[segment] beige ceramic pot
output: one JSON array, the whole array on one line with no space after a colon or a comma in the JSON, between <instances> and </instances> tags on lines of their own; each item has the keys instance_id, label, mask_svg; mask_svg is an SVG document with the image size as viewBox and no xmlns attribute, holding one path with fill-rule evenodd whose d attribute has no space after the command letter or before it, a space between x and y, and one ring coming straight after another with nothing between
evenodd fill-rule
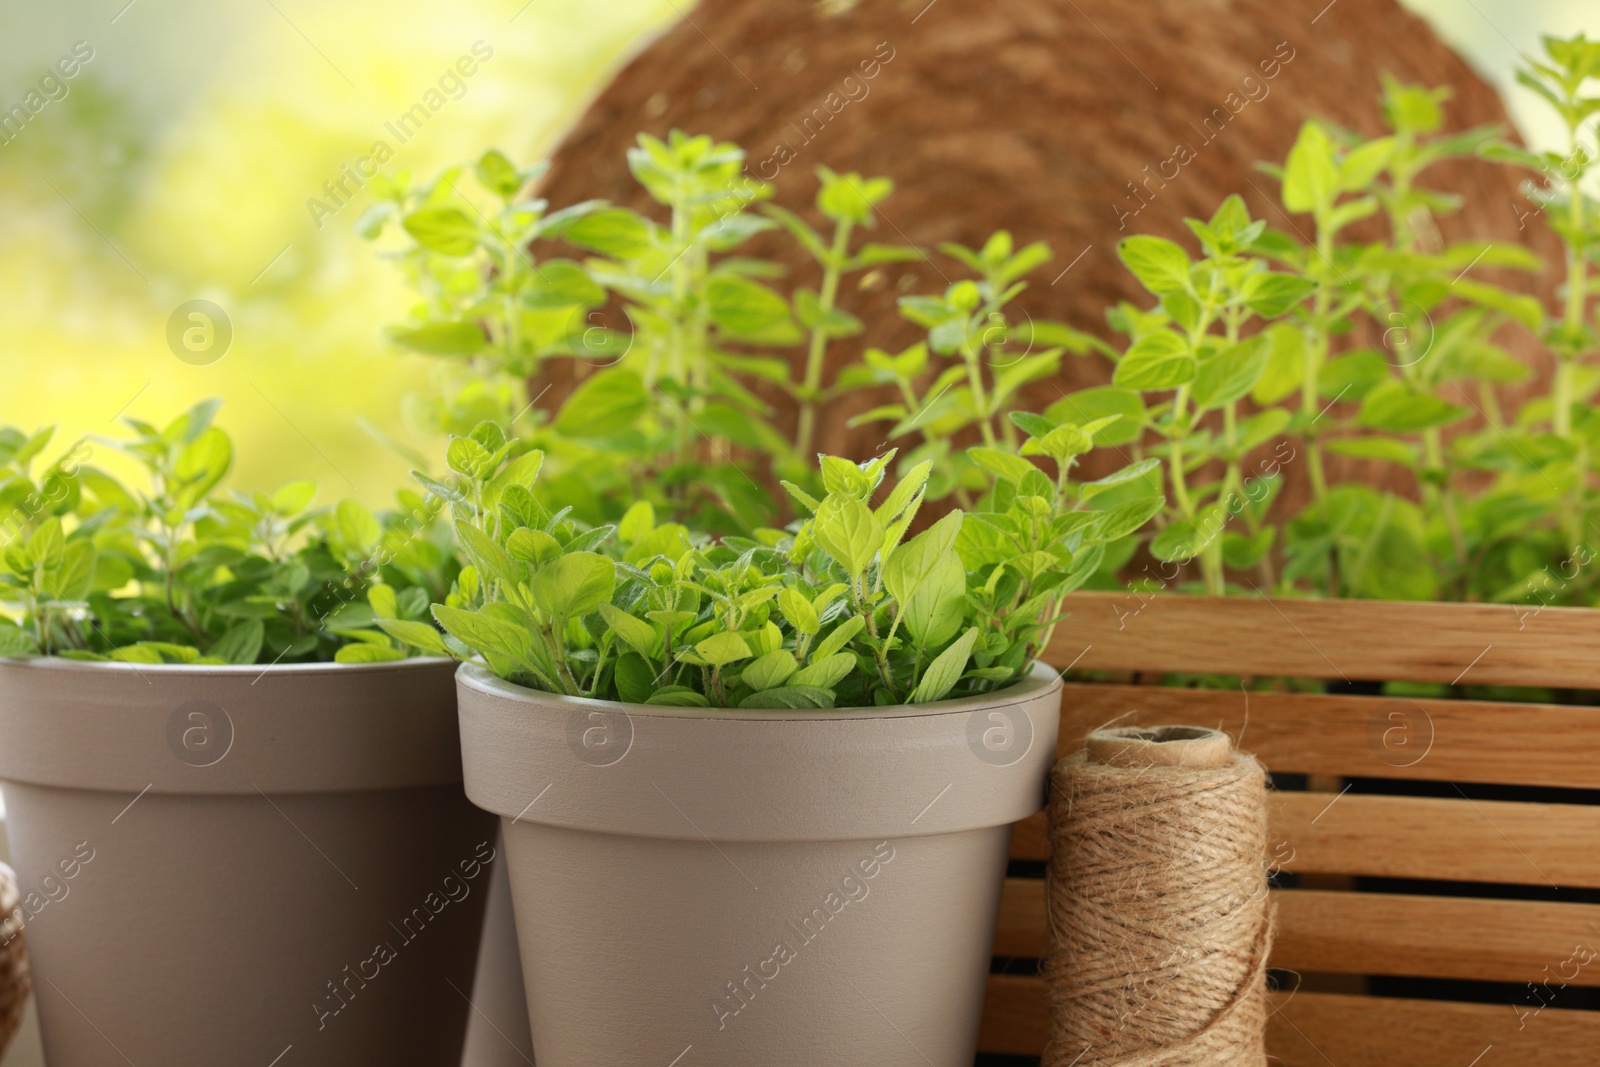
<instances>
[{"instance_id":1,"label":"beige ceramic pot","mask_svg":"<svg viewBox=\"0 0 1600 1067\"><path fill-rule=\"evenodd\" d=\"M971 1067L1012 824L1041 810L1058 729L1060 682L1046 667L1018 686L978 699L894 708L793 712L678 709L566 699L517 687L469 664L458 675L465 783L472 801L501 816L537 1063L543 1067L816 1067L821 1064L873 1064L877 1067Z\"/></svg>"},{"instance_id":2,"label":"beige ceramic pot","mask_svg":"<svg viewBox=\"0 0 1600 1067\"><path fill-rule=\"evenodd\" d=\"M134 666L39 659L0 661L0 774L15 867L18 873L46 1056L51 1067L126 1067L128 1063L240 1067L454 1067L459 1063L484 902L495 859L495 824L462 797L451 662L425 659L384 664L245 667Z\"/></svg>"}]
</instances>

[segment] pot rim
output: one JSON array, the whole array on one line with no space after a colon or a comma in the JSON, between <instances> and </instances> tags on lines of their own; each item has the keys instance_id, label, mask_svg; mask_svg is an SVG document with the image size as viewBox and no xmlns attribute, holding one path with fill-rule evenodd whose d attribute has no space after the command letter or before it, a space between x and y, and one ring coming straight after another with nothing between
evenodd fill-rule
<instances>
[{"instance_id":1,"label":"pot rim","mask_svg":"<svg viewBox=\"0 0 1600 1067\"><path fill-rule=\"evenodd\" d=\"M1041 660L1035 660L1022 680L989 693L917 704L809 709L746 709L722 707L689 707L634 703L555 694L506 681L481 664L464 660L457 671L458 682L480 692L522 703L546 705L557 709L598 711L635 717L776 722L781 721L817 721L830 722L958 715L980 709L999 709L1024 702L1063 685L1063 674Z\"/></svg>"},{"instance_id":2,"label":"pot rim","mask_svg":"<svg viewBox=\"0 0 1600 1067\"><path fill-rule=\"evenodd\" d=\"M0 780L69 789L199 795L330 793L454 785L462 780L453 660L441 657L419 657L373 664L208 665L111 663L42 657L0 659ZM217 744L201 752L186 741L197 728Z\"/></svg>"},{"instance_id":3,"label":"pot rim","mask_svg":"<svg viewBox=\"0 0 1600 1067\"><path fill-rule=\"evenodd\" d=\"M101 661L79 660L51 655L0 657L0 669L23 669L72 673L81 672L179 675L208 675L216 677L232 677L253 674L278 677L357 672L379 673L450 662L450 657L432 656L414 656L399 660L365 663L338 663L333 661L281 664L193 664L173 663L149 664L120 661Z\"/></svg>"}]
</instances>

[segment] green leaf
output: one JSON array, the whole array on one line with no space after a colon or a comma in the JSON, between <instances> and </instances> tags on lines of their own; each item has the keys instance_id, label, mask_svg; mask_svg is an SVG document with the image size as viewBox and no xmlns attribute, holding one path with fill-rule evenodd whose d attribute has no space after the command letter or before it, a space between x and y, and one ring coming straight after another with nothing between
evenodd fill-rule
<instances>
[{"instance_id":1,"label":"green leaf","mask_svg":"<svg viewBox=\"0 0 1600 1067\"><path fill-rule=\"evenodd\" d=\"M524 296L525 304L537 308L595 307L605 302L606 294L604 288L594 281L581 265L566 259L544 260L536 266Z\"/></svg>"},{"instance_id":2,"label":"green leaf","mask_svg":"<svg viewBox=\"0 0 1600 1067\"><path fill-rule=\"evenodd\" d=\"M393 588L387 585L375 584L368 589L367 598L369 606L375 618L399 618L401 614L398 597Z\"/></svg>"},{"instance_id":3,"label":"green leaf","mask_svg":"<svg viewBox=\"0 0 1600 1067\"><path fill-rule=\"evenodd\" d=\"M1219 407L1243 398L1257 385L1266 369L1270 353L1267 343L1258 335L1228 347L1200 363L1191 391L1191 398L1199 412Z\"/></svg>"},{"instance_id":4,"label":"green leaf","mask_svg":"<svg viewBox=\"0 0 1600 1067\"><path fill-rule=\"evenodd\" d=\"M967 630L929 664L917 686L907 700L910 705L940 700L952 690L965 671L979 633L975 626Z\"/></svg>"},{"instance_id":5,"label":"green leaf","mask_svg":"<svg viewBox=\"0 0 1600 1067\"><path fill-rule=\"evenodd\" d=\"M1148 290L1157 295L1186 290L1190 287L1190 262L1188 256L1179 245L1167 239L1145 235L1136 235L1123 240L1118 247L1118 256Z\"/></svg>"},{"instance_id":6,"label":"green leaf","mask_svg":"<svg viewBox=\"0 0 1600 1067\"><path fill-rule=\"evenodd\" d=\"M653 507L649 501L640 500L632 503L618 524L617 531L618 538L622 543L631 545L649 534L655 527L655 513Z\"/></svg>"},{"instance_id":7,"label":"green leaf","mask_svg":"<svg viewBox=\"0 0 1600 1067\"><path fill-rule=\"evenodd\" d=\"M924 576L904 599L900 599L900 618L920 647L936 647L955 635L966 617L966 571L960 556L952 549L935 558Z\"/></svg>"},{"instance_id":8,"label":"green leaf","mask_svg":"<svg viewBox=\"0 0 1600 1067\"><path fill-rule=\"evenodd\" d=\"M523 527L514 530L507 539L506 550L512 557L534 565L541 566L558 557L562 551L562 547L556 539L546 532Z\"/></svg>"},{"instance_id":9,"label":"green leaf","mask_svg":"<svg viewBox=\"0 0 1600 1067\"><path fill-rule=\"evenodd\" d=\"M651 624L635 617L608 602L599 604L598 610L609 629L647 660L654 657L658 640L655 629Z\"/></svg>"},{"instance_id":10,"label":"green leaf","mask_svg":"<svg viewBox=\"0 0 1600 1067\"><path fill-rule=\"evenodd\" d=\"M1056 423L1069 422L1080 425L1114 415L1121 416L1098 435L1098 442L1112 447L1132 443L1140 437L1146 416L1146 409L1142 396L1136 391L1115 386L1099 386L1069 394L1046 409L1045 416Z\"/></svg>"},{"instance_id":11,"label":"green leaf","mask_svg":"<svg viewBox=\"0 0 1600 1067\"><path fill-rule=\"evenodd\" d=\"M380 618L375 621L378 627L404 645L416 649L422 653L449 657L450 653L439 632L433 626L421 621Z\"/></svg>"},{"instance_id":12,"label":"green leaf","mask_svg":"<svg viewBox=\"0 0 1600 1067\"><path fill-rule=\"evenodd\" d=\"M525 629L511 622L482 613L436 603L432 608L432 615L448 633L476 651L507 656L525 662L531 654L533 645L532 635Z\"/></svg>"},{"instance_id":13,"label":"green leaf","mask_svg":"<svg viewBox=\"0 0 1600 1067\"><path fill-rule=\"evenodd\" d=\"M27 543L27 555L32 564L48 571L58 570L64 558L65 540L62 524L59 518L52 517L41 524L30 536Z\"/></svg>"},{"instance_id":14,"label":"green leaf","mask_svg":"<svg viewBox=\"0 0 1600 1067\"><path fill-rule=\"evenodd\" d=\"M652 242L652 227L648 222L633 212L622 208L609 208L589 213L567 228L564 235L566 240L582 248L627 260L650 249Z\"/></svg>"},{"instance_id":15,"label":"green leaf","mask_svg":"<svg viewBox=\"0 0 1600 1067\"><path fill-rule=\"evenodd\" d=\"M507 201L518 192L522 184L522 178L516 168L504 154L495 149L490 149L481 156L473 169L478 182Z\"/></svg>"},{"instance_id":16,"label":"green leaf","mask_svg":"<svg viewBox=\"0 0 1600 1067\"><path fill-rule=\"evenodd\" d=\"M458 520L455 525L458 542L482 576L510 584L515 584L521 579L518 564L505 549L479 528L463 520Z\"/></svg>"},{"instance_id":17,"label":"green leaf","mask_svg":"<svg viewBox=\"0 0 1600 1067\"><path fill-rule=\"evenodd\" d=\"M856 499L831 494L823 501L810 525L813 538L819 546L841 566L852 579L857 578L865 571L885 542L885 531L868 505Z\"/></svg>"},{"instance_id":18,"label":"green leaf","mask_svg":"<svg viewBox=\"0 0 1600 1067\"><path fill-rule=\"evenodd\" d=\"M1364 399L1355 421L1363 427L1394 432L1415 432L1456 422L1467 414L1467 410L1451 404L1431 394L1416 391L1403 382L1392 380L1375 387Z\"/></svg>"},{"instance_id":19,"label":"green leaf","mask_svg":"<svg viewBox=\"0 0 1600 1067\"><path fill-rule=\"evenodd\" d=\"M264 639L265 627L261 619L248 619L231 627L207 649L207 655L232 664L252 664L258 660Z\"/></svg>"},{"instance_id":20,"label":"green leaf","mask_svg":"<svg viewBox=\"0 0 1600 1067\"><path fill-rule=\"evenodd\" d=\"M1160 329L1147 334L1134 342L1117 364L1113 377L1113 384L1130 390L1157 391L1176 388L1193 380L1197 371L1196 362L1184 339L1170 330Z\"/></svg>"},{"instance_id":21,"label":"green leaf","mask_svg":"<svg viewBox=\"0 0 1600 1067\"><path fill-rule=\"evenodd\" d=\"M742 683L757 691L772 689L784 683L800 669L792 652L780 647L759 657L743 668L740 677Z\"/></svg>"},{"instance_id":22,"label":"green leaf","mask_svg":"<svg viewBox=\"0 0 1600 1067\"><path fill-rule=\"evenodd\" d=\"M1286 159L1283 178L1282 198L1285 207L1291 212L1302 213L1322 212L1331 209L1339 184L1338 170L1335 164L1333 144L1321 126L1315 122L1309 121L1302 125L1298 136Z\"/></svg>"},{"instance_id":23,"label":"green leaf","mask_svg":"<svg viewBox=\"0 0 1600 1067\"><path fill-rule=\"evenodd\" d=\"M1396 139L1390 135L1359 145L1348 152L1340 163L1338 173L1338 185L1340 190L1346 192L1358 192L1367 188L1378 176L1388 164L1395 151Z\"/></svg>"},{"instance_id":24,"label":"green leaf","mask_svg":"<svg viewBox=\"0 0 1600 1067\"><path fill-rule=\"evenodd\" d=\"M774 291L757 283L735 275L719 273L707 283L705 293L711 316L719 328L734 338L758 341L767 340L774 329L787 326L792 330L787 302Z\"/></svg>"},{"instance_id":25,"label":"green leaf","mask_svg":"<svg viewBox=\"0 0 1600 1067\"><path fill-rule=\"evenodd\" d=\"M479 442L473 438L456 436L449 440L446 451L446 462L450 470L470 478L476 478L485 473L492 458L488 450Z\"/></svg>"},{"instance_id":26,"label":"green leaf","mask_svg":"<svg viewBox=\"0 0 1600 1067\"><path fill-rule=\"evenodd\" d=\"M1331 360L1325 364L1319 377L1318 386L1321 395L1330 400L1337 398L1349 401L1361 400L1374 388L1390 378L1392 365L1373 349L1360 349Z\"/></svg>"},{"instance_id":27,"label":"green leaf","mask_svg":"<svg viewBox=\"0 0 1600 1067\"><path fill-rule=\"evenodd\" d=\"M659 706L709 707L709 701L705 696L687 687L679 686L668 686L656 691L646 699L643 703Z\"/></svg>"},{"instance_id":28,"label":"green leaf","mask_svg":"<svg viewBox=\"0 0 1600 1067\"><path fill-rule=\"evenodd\" d=\"M0 658L10 658L33 655L39 650L32 636L15 624L0 619Z\"/></svg>"},{"instance_id":29,"label":"green leaf","mask_svg":"<svg viewBox=\"0 0 1600 1067\"><path fill-rule=\"evenodd\" d=\"M836 697L829 689L811 686L792 685L753 693L739 703L740 708L773 709L832 708Z\"/></svg>"},{"instance_id":30,"label":"green leaf","mask_svg":"<svg viewBox=\"0 0 1600 1067\"><path fill-rule=\"evenodd\" d=\"M813 663L821 662L838 653L865 627L865 619L859 615L852 615L845 619L819 643L809 656Z\"/></svg>"},{"instance_id":31,"label":"green leaf","mask_svg":"<svg viewBox=\"0 0 1600 1067\"><path fill-rule=\"evenodd\" d=\"M160 652L155 648L146 643L141 643L120 647L111 651L109 658L115 661L153 665L165 662Z\"/></svg>"},{"instance_id":32,"label":"green leaf","mask_svg":"<svg viewBox=\"0 0 1600 1067\"><path fill-rule=\"evenodd\" d=\"M1365 459L1379 459L1415 470L1419 462L1419 451L1417 446L1387 437L1365 436L1346 438L1334 438L1327 441L1326 446L1330 453Z\"/></svg>"},{"instance_id":33,"label":"green leaf","mask_svg":"<svg viewBox=\"0 0 1600 1067\"><path fill-rule=\"evenodd\" d=\"M1165 507L1165 497L1157 496L1121 503L1103 512L1095 527L1095 539L1100 542L1109 543L1119 541L1138 530Z\"/></svg>"},{"instance_id":34,"label":"green leaf","mask_svg":"<svg viewBox=\"0 0 1600 1067\"><path fill-rule=\"evenodd\" d=\"M1260 335L1266 338L1268 351L1266 367L1252 391L1252 399L1258 404L1267 405L1274 404L1299 391L1305 372L1305 341L1303 331L1297 326L1282 324L1270 327Z\"/></svg>"},{"instance_id":35,"label":"green leaf","mask_svg":"<svg viewBox=\"0 0 1600 1067\"><path fill-rule=\"evenodd\" d=\"M214 427L206 430L185 446L179 454L173 466L173 478L179 488L177 495L181 507L189 507L199 502L219 483L229 470L233 457L231 441L224 431Z\"/></svg>"},{"instance_id":36,"label":"green leaf","mask_svg":"<svg viewBox=\"0 0 1600 1067\"><path fill-rule=\"evenodd\" d=\"M274 492L270 499L273 510L283 516L294 516L300 514L309 506L315 495L316 487L313 482L303 480L287 483Z\"/></svg>"},{"instance_id":37,"label":"green leaf","mask_svg":"<svg viewBox=\"0 0 1600 1067\"><path fill-rule=\"evenodd\" d=\"M625 703L645 703L656 693L658 679L655 669L640 655L630 650L619 657L614 674L618 694Z\"/></svg>"},{"instance_id":38,"label":"green leaf","mask_svg":"<svg viewBox=\"0 0 1600 1067\"><path fill-rule=\"evenodd\" d=\"M1264 318L1275 318L1283 315L1309 295L1315 290L1315 282L1298 275L1274 272L1262 272L1250 275L1245 284L1241 296L1247 307Z\"/></svg>"},{"instance_id":39,"label":"green leaf","mask_svg":"<svg viewBox=\"0 0 1600 1067\"><path fill-rule=\"evenodd\" d=\"M390 326L384 332L390 341L404 348L426 354L444 356L463 356L475 354L486 347L487 341L482 327L476 321L452 320L412 327Z\"/></svg>"},{"instance_id":40,"label":"green leaf","mask_svg":"<svg viewBox=\"0 0 1600 1067\"><path fill-rule=\"evenodd\" d=\"M857 660L854 654L846 652L838 652L819 660L815 659L788 679L789 684L795 686L812 686L830 690L857 668Z\"/></svg>"},{"instance_id":41,"label":"green leaf","mask_svg":"<svg viewBox=\"0 0 1600 1067\"><path fill-rule=\"evenodd\" d=\"M1167 562L1186 562L1196 557L1205 546L1197 531L1194 523L1186 519L1178 519L1165 526L1151 542L1149 548L1151 553L1156 559Z\"/></svg>"},{"instance_id":42,"label":"green leaf","mask_svg":"<svg viewBox=\"0 0 1600 1067\"><path fill-rule=\"evenodd\" d=\"M451 256L464 256L474 251L478 244L479 228L475 221L460 209L438 206L422 207L404 217L402 226L419 244L432 251Z\"/></svg>"},{"instance_id":43,"label":"green leaf","mask_svg":"<svg viewBox=\"0 0 1600 1067\"><path fill-rule=\"evenodd\" d=\"M943 560L953 551L964 520L962 512L952 511L928 529L900 546L885 561L882 571L883 586L898 603L905 604L920 587L932 577Z\"/></svg>"},{"instance_id":44,"label":"green leaf","mask_svg":"<svg viewBox=\"0 0 1600 1067\"><path fill-rule=\"evenodd\" d=\"M538 570L529 582L533 604L551 618L560 619L589 614L611 599L615 586L616 564L604 556L591 552L574 552L563 556Z\"/></svg>"},{"instance_id":45,"label":"green leaf","mask_svg":"<svg viewBox=\"0 0 1600 1067\"><path fill-rule=\"evenodd\" d=\"M696 643L693 649L705 663L714 667L719 667L750 658L752 654L749 644L740 633L726 631L714 635Z\"/></svg>"},{"instance_id":46,"label":"green leaf","mask_svg":"<svg viewBox=\"0 0 1600 1067\"><path fill-rule=\"evenodd\" d=\"M1537 298L1524 294L1511 293L1499 287L1459 277L1450 287L1454 294L1481 306L1502 312L1531 331L1538 331L1543 320L1543 309Z\"/></svg>"},{"instance_id":47,"label":"green leaf","mask_svg":"<svg viewBox=\"0 0 1600 1067\"><path fill-rule=\"evenodd\" d=\"M814 635L819 632L821 626L817 611L807 599L798 590L787 586L780 589L776 597L778 608L789 623L799 634Z\"/></svg>"},{"instance_id":48,"label":"green leaf","mask_svg":"<svg viewBox=\"0 0 1600 1067\"><path fill-rule=\"evenodd\" d=\"M1021 456L991 448L981 447L968 448L967 454L979 467L1003 481L1017 482L1028 474L1039 470L1036 466Z\"/></svg>"},{"instance_id":49,"label":"green leaf","mask_svg":"<svg viewBox=\"0 0 1600 1067\"><path fill-rule=\"evenodd\" d=\"M353 499L343 499L335 507L332 522L334 535L340 543L357 552L365 552L376 546L382 535L382 529L377 520L365 506Z\"/></svg>"},{"instance_id":50,"label":"green leaf","mask_svg":"<svg viewBox=\"0 0 1600 1067\"><path fill-rule=\"evenodd\" d=\"M650 407L650 399L641 377L632 369L613 367L601 371L588 378L570 395L555 421L555 429L565 436L577 439L601 439L613 437L633 428Z\"/></svg>"},{"instance_id":51,"label":"green leaf","mask_svg":"<svg viewBox=\"0 0 1600 1067\"><path fill-rule=\"evenodd\" d=\"M335 654L335 662L348 664L398 661L406 658L406 653L399 649L367 642L356 642L342 646Z\"/></svg>"},{"instance_id":52,"label":"green leaf","mask_svg":"<svg viewBox=\"0 0 1600 1067\"><path fill-rule=\"evenodd\" d=\"M55 598L62 601L79 602L87 598L93 589L98 553L93 542L85 539L75 539L64 544L59 568L48 578L48 592Z\"/></svg>"},{"instance_id":53,"label":"green leaf","mask_svg":"<svg viewBox=\"0 0 1600 1067\"><path fill-rule=\"evenodd\" d=\"M1086 502L1105 491L1145 478L1153 472L1159 470L1161 463L1160 459L1148 458L1125 467L1109 475L1082 485L1079 490L1079 500Z\"/></svg>"}]
</instances>

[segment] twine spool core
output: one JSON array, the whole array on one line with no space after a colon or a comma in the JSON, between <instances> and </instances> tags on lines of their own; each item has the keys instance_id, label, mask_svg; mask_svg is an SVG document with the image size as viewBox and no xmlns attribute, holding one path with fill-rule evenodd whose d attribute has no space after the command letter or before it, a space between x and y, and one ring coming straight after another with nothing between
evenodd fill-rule
<instances>
[{"instance_id":1,"label":"twine spool core","mask_svg":"<svg viewBox=\"0 0 1600 1067\"><path fill-rule=\"evenodd\" d=\"M1133 768L1159 766L1174 766L1196 768L1219 768L1227 766L1232 756L1232 740L1221 731L1191 726L1159 726L1155 727L1119 727L1098 729L1088 735L1086 746L1090 761L1117 767Z\"/></svg>"}]
</instances>

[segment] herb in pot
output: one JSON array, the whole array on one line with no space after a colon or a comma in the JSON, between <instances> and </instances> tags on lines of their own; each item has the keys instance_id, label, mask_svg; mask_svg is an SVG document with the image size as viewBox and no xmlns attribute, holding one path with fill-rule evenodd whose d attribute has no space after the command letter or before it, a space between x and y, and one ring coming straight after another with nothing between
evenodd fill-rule
<instances>
[{"instance_id":1,"label":"herb in pot","mask_svg":"<svg viewBox=\"0 0 1600 1067\"><path fill-rule=\"evenodd\" d=\"M128 418L133 438L114 444L144 467L148 484L131 488L89 462L96 446L81 441L36 478L30 469L51 436L0 429L0 500L9 506L8 543L0 557L0 601L17 617L0 622L0 654L148 663L365 662L403 658L405 651L371 624L375 617L424 618L430 597L443 594L454 572L452 553L437 537L436 505L417 493L402 494L401 510L379 517L351 499L325 510L312 507L315 485L292 481L270 494L217 492L234 459L231 439L212 422L217 403L199 404L162 428Z\"/></svg>"},{"instance_id":2,"label":"herb in pot","mask_svg":"<svg viewBox=\"0 0 1600 1067\"><path fill-rule=\"evenodd\" d=\"M785 483L807 516L786 530L762 529L752 537L714 537L673 522L659 523L649 502L636 502L616 526L582 527L566 509L550 511L533 492L543 455L521 448L493 423L449 443L449 480L423 479L430 492L450 503L466 565L449 597L433 611L445 635L415 620L378 620L384 631L422 651L480 658L507 680L555 693L628 702L752 708L862 706L916 703L991 691L1022 678L1062 614L1062 597L1081 585L1163 505L1147 488L1154 459L1086 484L1071 479L1075 464L1116 417L1081 426L1021 412L1011 416L1022 454L978 449L972 461L991 474L991 485L971 512L952 511L915 536L908 535L926 496L931 464L917 463L893 486L885 485L893 451L859 465L833 456L820 458L821 495ZM1049 460L1053 478L1023 455Z\"/></svg>"}]
</instances>

